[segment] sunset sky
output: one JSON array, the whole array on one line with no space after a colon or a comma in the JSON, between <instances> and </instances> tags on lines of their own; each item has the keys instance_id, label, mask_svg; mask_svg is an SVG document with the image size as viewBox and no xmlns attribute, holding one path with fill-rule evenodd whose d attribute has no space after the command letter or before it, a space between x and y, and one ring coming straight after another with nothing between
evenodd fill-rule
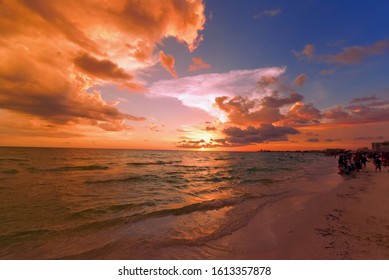
<instances>
[{"instance_id":1,"label":"sunset sky","mask_svg":"<svg viewBox=\"0 0 389 280\"><path fill-rule=\"evenodd\" d=\"M124 0L118 1L96 0L0 0L0 146L30 146L153 149L190 149L252 151L263 149L280 150L371 147L371 142L389 141L389 2L385 0L362 1L312 0L281 1L267 0L249 0L245 1L223 0Z\"/></svg>"}]
</instances>

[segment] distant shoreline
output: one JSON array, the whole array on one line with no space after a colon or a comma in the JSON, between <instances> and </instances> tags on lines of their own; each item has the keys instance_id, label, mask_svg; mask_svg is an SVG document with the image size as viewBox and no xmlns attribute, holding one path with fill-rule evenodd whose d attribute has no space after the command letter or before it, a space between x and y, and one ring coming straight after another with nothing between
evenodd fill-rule
<instances>
[{"instance_id":1,"label":"distant shoreline","mask_svg":"<svg viewBox=\"0 0 389 280\"><path fill-rule=\"evenodd\" d=\"M327 150L266 150L248 151L230 150L232 151L222 150L210 150L188 149L148 149L126 148L116 148L82 147L54 147L32 146L0 146L0 150L2 148L29 149L79 149L102 150L125 150L148 151L173 151L186 152L184 151L193 152L217 152L248 153L325 153Z\"/></svg>"}]
</instances>

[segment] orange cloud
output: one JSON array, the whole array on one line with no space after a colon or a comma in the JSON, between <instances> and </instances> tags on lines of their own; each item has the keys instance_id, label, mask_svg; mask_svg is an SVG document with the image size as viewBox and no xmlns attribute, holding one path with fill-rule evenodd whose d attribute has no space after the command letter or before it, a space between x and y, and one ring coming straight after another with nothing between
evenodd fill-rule
<instances>
[{"instance_id":1,"label":"orange cloud","mask_svg":"<svg viewBox=\"0 0 389 280\"><path fill-rule=\"evenodd\" d=\"M279 81L278 77L274 76L262 76L258 82L257 80L257 84L259 88L263 91L267 89L269 87L276 85Z\"/></svg>"},{"instance_id":2,"label":"orange cloud","mask_svg":"<svg viewBox=\"0 0 389 280\"><path fill-rule=\"evenodd\" d=\"M74 58L74 63L78 68L86 73L96 77L104 79L121 80L131 80L133 77L127 73L124 69L119 67L119 66L111 61L106 59L100 60L92 56L87 53L82 53Z\"/></svg>"},{"instance_id":3,"label":"orange cloud","mask_svg":"<svg viewBox=\"0 0 389 280\"><path fill-rule=\"evenodd\" d=\"M281 115L280 108L287 105L291 105L302 100L303 96L294 92L289 93L287 96L280 96L276 90L272 95L263 97L262 99L251 99L247 97L237 96L230 98L226 96L218 97L215 100L215 105L221 110L227 113L229 123L236 125L242 125L271 123L283 120L287 117L293 117L290 115ZM293 118L302 117L302 115L296 116Z\"/></svg>"},{"instance_id":4,"label":"orange cloud","mask_svg":"<svg viewBox=\"0 0 389 280\"><path fill-rule=\"evenodd\" d=\"M41 120L40 125L43 132L49 127L44 122L54 125L72 125L91 126L110 131L115 131L131 129L128 121L142 121L146 118L119 111L115 104L104 101L103 94L92 89L98 84L109 83L138 92L145 91L143 80L137 76L139 72L158 63L155 54L158 44L164 39L170 37L187 46L192 52L203 38L199 33L205 25L204 5L201 0L176 1L172 0L160 1L147 0L141 1L134 0L102 1L89 0L81 1L40 1L24 0L22 1L0 1L1 16L0 21L0 55L2 59L0 66L0 107L19 116L30 116Z\"/></svg>"},{"instance_id":5,"label":"orange cloud","mask_svg":"<svg viewBox=\"0 0 389 280\"><path fill-rule=\"evenodd\" d=\"M177 78L178 77L176 72L175 69L175 60L173 56L171 55L166 55L161 49L160 54L160 61L163 67L175 78Z\"/></svg>"},{"instance_id":6,"label":"orange cloud","mask_svg":"<svg viewBox=\"0 0 389 280\"><path fill-rule=\"evenodd\" d=\"M227 113L228 119L231 124L244 126L244 125L273 122L277 121L281 119L281 115L278 107L273 108L264 106L265 107L260 108L259 104L259 100L252 100L247 97L237 96L233 97L230 99L226 96L225 96L215 98L215 104L218 108Z\"/></svg>"},{"instance_id":7,"label":"orange cloud","mask_svg":"<svg viewBox=\"0 0 389 280\"><path fill-rule=\"evenodd\" d=\"M295 85L299 86L303 86L307 79L307 76L305 74L301 74L295 78L294 83Z\"/></svg>"},{"instance_id":8,"label":"orange cloud","mask_svg":"<svg viewBox=\"0 0 389 280\"><path fill-rule=\"evenodd\" d=\"M382 54L386 52L389 48L389 41L385 40L381 40L376 42L371 45L365 46L356 46L346 47L342 49L342 51L336 54L315 54L315 45L309 44L305 45L304 48L301 52L294 51L295 56L299 58L306 58L308 61L313 60L319 62L329 63L346 64L356 64L360 63L365 59L370 56ZM332 74L333 70L325 71L321 74Z\"/></svg>"},{"instance_id":9,"label":"orange cloud","mask_svg":"<svg viewBox=\"0 0 389 280\"><path fill-rule=\"evenodd\" d=\"M182 140L177 143L176 147L183 148L192 149L209 148L232 147L238 147L278 141L284 141L288 140L288 135L297 135L301 133L292 127L280 126L275 126L271 124L262 124L258 127L249 126L243 129L238 127L230 127L223 129L224 138L212 139L205 141L204 139L198 140Z\"/></svg>"},{"instance_id":10,"label":"orange cloud","mask_svg":"<svg viewBox=\"0 0 389 280\"><path fill-rule=\"evenodd\" d=\"M362 97L352 99L349 103L351 104L354 103L361 103L369 101L375 101L379 99L374 95L370 95L372 96Z\"/></svg>"},{"instance_id":11,"label":"orange cloud","mask_svg":"<svg viewBox=\"0 0 389 280\"><path fill-rule=\"evenodd\" d=\"M309 57L312 57L314 55L315 47L313 44L309 44L305 45L303 50L302 53L303 54Z\"/></svg>"},{"instance_id":12,"label":"orange cloud","mask_svg":"<svg viewBox=\"0 0 389 280\"><path fill-rule=\"evenodd\" d=\"M206 63L200 58L192 58L192 62L194 62L189 66L188 70L191 71L195 71L205 69L207 69L211 67L211 65Z\"/></svg>"},{"instance_id":13,"label":"orange cloud","mask_svg":"<svg viewBox=\"0 0 389 280\"><path fill-rule=\"evenodd\" d=\"M281 126L275 126L271 124L261 124L258 128L249 126L245 129L234 127L230 127L223 130L226 136L226 142L235 145L245 145L250 144L261 143L269 141L278 141L287 140L287 134L299 134L299 131L291 127Z\"/></svg>"},{"instance_id":14,"label":"orange cloud","mask_svg":"<svg viewBox=\"0 0 389 280\"><path fill-rule=\"evenodd\" d=\"M324 112L324 117L334 123L351 124L373 123L384 122L389 121L389 100L384 100L380 99L374 95L371 96L352 99L349 103L353 105L344 107L339 105Z\"/></svg>"},{"instance_id":15,"label":"orange cloud","mask_svg":"<svg viewBox=\"0 0 389 280\"><path fill-rule=\"evenodd\" d=\"M264 97L261 102L262 107L263 106L272 107L277 107L279 108L283 106L293 104L297 102L302 101L303 97L303 96L297 93L293 92L288 95L289 96L284 97L278 96L280 95L276 92L272 94L274 95Z\"/></svg>"},{"instance_id":16,"label":"orange cloud","mask_svg":"<svg viewBox=\"0 0 389 280\"><path fill-rule=\"evenodd\" d=\"M389 41L383 41L379 41L369 46L355 46L343 48L341 52L337 54L333 55L327 55L323 57L326 62L332 63L351 64L355 64L359 63L364 59L369 56L381 54L385 52L389 47Z\"/></svg>"},{"instance_id":17,"label":"orange cloud","mask_svg":"<svg viewBox=\"0 0 389 280\"><path fill-rule=\"evenodd\" d=\"M303 49L302 51L296 51L294 50L292 51L295 56L296 57L300 59L307 59L308 61L312 60L315 56L315 46L312 44L306 44Z\"/></svg>"},{"instance_id":18,"label":"orange cloud","mask_svg":"<svg viewBox=\"0 0 389 280\"><path fill-rule=\"evenodd\" d=\"M289 110L285 116L285 118L283 122L289 125L294 126L303 126L316 125L320 124L320 120L322 119L322 114L319 109L316 108L312 103L306 104L305 104L301 102L296 102Z\"/></svg>"},{"instance_id":19,"label":"orange cloud","mask_svg":"<svg viewBox=\"0 0 389 280\"><path fill-rule=\"evenodd\" d=\"M325 117L328 119L337 120L341 120L343 121L348 120L349 116L349 113L345 111L343 107L340 105L339 105L334 108L328 110L324 113L324 117Z\"/></svg>"}]
</instances>

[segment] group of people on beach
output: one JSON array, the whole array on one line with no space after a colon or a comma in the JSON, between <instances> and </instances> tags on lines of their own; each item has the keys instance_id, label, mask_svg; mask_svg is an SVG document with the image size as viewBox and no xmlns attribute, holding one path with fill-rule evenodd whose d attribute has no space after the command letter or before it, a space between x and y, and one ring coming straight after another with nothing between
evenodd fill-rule
<instances>
[{"instance_id":1,"label":"group of people on beach","mask_svg":"<svg viewBox=\"0 0 389 280\"><path fill-rule=\"evenodd\" d=\"M347 153L339 154L338 162L339 174L348 175L352 174L354 171L358 172L362 170L366 170L366 166L367 162L373 162L376 173L377 171L381 172L382 166L389 166L389 152L380 152L382 153L374 152L365 153L359 152L353 153L349 152Z\"/></svg>"}]
</instances>

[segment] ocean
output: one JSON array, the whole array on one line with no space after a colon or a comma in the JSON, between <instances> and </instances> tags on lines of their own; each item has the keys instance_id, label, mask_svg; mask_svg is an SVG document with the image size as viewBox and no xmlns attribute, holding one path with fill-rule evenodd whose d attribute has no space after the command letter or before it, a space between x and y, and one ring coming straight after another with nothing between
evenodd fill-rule
<instances>
[{"instance_id":1,"label":"ocean","mask_svg":"<svg viewBox=\"0 0 389 280\"><path fill-rule=\"evenodd\" d=\"M0 152L0 259L234 259L236 247L228 243L228 236L245 227L254 216L273 203L287 197L321 192L333 186L319 184L302 184L302 182L313 182L336 173L336 160L320 154L309 153L253 152L165 151L139 150L38 148L21 148L1 147Z\"/></svg>"}]
</instances>

